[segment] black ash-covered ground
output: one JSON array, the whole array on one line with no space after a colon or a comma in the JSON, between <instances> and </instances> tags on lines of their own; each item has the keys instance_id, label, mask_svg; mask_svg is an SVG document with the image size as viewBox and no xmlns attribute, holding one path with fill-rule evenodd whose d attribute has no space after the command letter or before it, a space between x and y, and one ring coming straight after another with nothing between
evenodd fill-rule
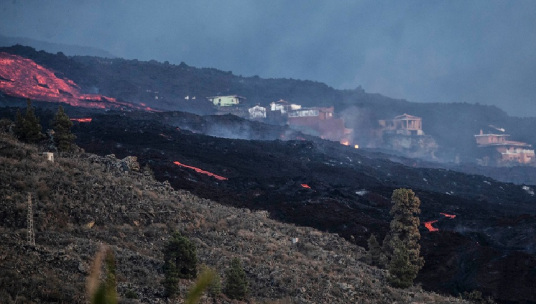
<instances>
[{"instance_id":1,"label":"black ash-covered ground","mask_svg":"<svg viewBox=\"0 0 536 304\"><path fill-rule=\"evenodd\" d=\"M262 140L226 139L194 133L196 127L187 126L188 119L176 113L170 118L164 114L154 114L158 119L109 115L96 116L91 123L76 125L77 143L89 152L104 154L114 153L119 157L135 154L143 165L148 164L159 180L168 180L175 188L188 190L197 195L229 205L269 211L272 218L337 233L363 247L371 233L382 239L389 226L390 195L393 189L403 187L412 188L422 200L421 221L438 220L434 225L440 231L431 233L421 226L423 253L427 262L418 279L426 288L454 294L469 290L478 289L502 301L536 301L536 292L532 287L536 274L533 270L536 265L534 228L536 224L535 197L518 185L498 182L482 176L465 174L443 169L426 169L410 167L389 161L389 156L315 139L283 141L276 139L280 132L299 138L282 127L273 127L236 120L234 116L226 116L206 118L188 115L195 118L198 128L249 129L252 139L261 134L272 134ZM228 178L224 181L175 165L174 160ZM454 219L445 218L440 212L457 215ZM301 185L306 183L311 189L305 188Z\"/></svg>"}]
</instances>

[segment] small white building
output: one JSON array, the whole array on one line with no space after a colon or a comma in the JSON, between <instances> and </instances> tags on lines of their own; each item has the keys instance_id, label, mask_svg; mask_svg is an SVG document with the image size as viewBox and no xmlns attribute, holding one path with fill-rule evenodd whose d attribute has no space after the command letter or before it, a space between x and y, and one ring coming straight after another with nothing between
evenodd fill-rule
<instances>
[{"instance_id":1,"label":"small white building","mask_svg":"<svg viewBox=\"0 0 536 304\"><path fill-rule=\"evenodd\" d=\"M286 101L281 99L280 101L270 103L270 110L273 111L279 111L283 114L287 113L289 111L301 109L301 105L294 104L290 104Z\"/></svg>"},{"instance_id":2,"label":"small white building","mask_svg":"<svg viewBox=\"0 0 536 304\"><path fill-rule=\"evenodd\" d=\"M288 117L315 117L319 116L320 113L318 109L314 108L310 108L306 109L302 109L290 111L288 114Z\"/></svg>"},{"instance_id":3,"label":"small white building","mask_svg":"<svg viewBox=\"0 0 536 304\"><path fill-rule=\"evenodd\" d=\"M257 105L253 107L248 109L250 118L253 119L261 119L266 118L266 108L259 105Z\"/></svg>"},{"instance_id":4,"label":"small white building","mask_svg":"<svg viewBox=\"0 0 536 304\"><path fill-rule=\"evenodd\" d=\"M43 152L42 154L46 160L51 161L49 162L54 162L54 154L51 152Z\"/></svg>"},{"instance_id":5,"label":"small white building","mask_svg":"<svg viewBox=\"0 0 536 304\"><path fill-rule=\"evenodd\" d=\"M231 95L227 96L218 96L208 97L206 98L216 106L224 107L237 105L244 101L247 98L236 95Z\"/></svg>"}]
</instances>

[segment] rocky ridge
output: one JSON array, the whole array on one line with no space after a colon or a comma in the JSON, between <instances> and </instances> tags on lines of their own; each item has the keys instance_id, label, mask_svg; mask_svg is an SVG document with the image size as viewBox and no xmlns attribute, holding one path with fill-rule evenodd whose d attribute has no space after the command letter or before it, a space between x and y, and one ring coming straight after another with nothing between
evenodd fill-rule
<instances>
[{"instance_id":1,"label":"rocky ridge","mask_svg":"<svg viewBox=\"0 0 536 304\"><path fill-rule=\"evenodd\" d=\"M385 272L360 262L364 252L362 248L351 244L335 234L322 233L312 228L280 223L268 218L268 212L227 207L184 191L174 189L167 183L156 182L148 170L137 169L135 159L119 160L113 156L101 157L89 154L67 155L56 155L55 162L50 162L40 155L36 147L22 144L5 134L0 134L0 191L3 203L0 207L1 224L0 231L0 296L6 303L23 302L45 303L56 302L85 303L85 282L92 259L102 243L112 247L117 260L118 290L124 303L165 303L162 285L162 248L172 230L179 230L195 242L201 262L216 269L222 275L233 256L241 259L248 276L251 302L279 301L297 303L460 303L464 301L426 292L417 287L407 290L393 289L385 283ZM29 192L34 199L35 246L28 245L26 239L27 196ZM182 296L193 282L181 281ZM226 303L231 302L221 295L215 302ZM127 294L136 295L137 299L126 299Z\"/></svg>"}]
</instances>

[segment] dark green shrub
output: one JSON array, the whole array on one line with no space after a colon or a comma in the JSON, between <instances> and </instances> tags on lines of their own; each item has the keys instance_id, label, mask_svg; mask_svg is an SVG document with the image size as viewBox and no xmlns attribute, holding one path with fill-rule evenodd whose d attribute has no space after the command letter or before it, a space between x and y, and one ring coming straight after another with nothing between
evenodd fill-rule
<instances>
[{"instance_id":1,"label":"dark green shrub","mask_svg":"<svg viewBox=\"0 0 536 304\"><path fill-rule=\"evenodd\" d=\"M376 238L372 233L367 242L368 246L368 248L366 256L366 262L371 265L375 266L379 266L380 265L381 257L382 251L381 253L381 248Z\"/></svg>"},{"instance_id":2,"label":"dark green shrub","mask_svg":"<svg viewBox=\"0 0 536 304\"><path fill-rule=\"evenodd\" d=\"M164 264L163 269L165 277L163 284L165 289L166 294L169 298L178 294L178 283L180 278L189 279L195 278L197 273L197 254L195 246L190 240L183 236L179 232L175 232L165 246L163 251L164 255Z\"/></svg>"},{"instance_id":3,"label":"dark green shrub","mask_svg":"<svg viewBox=\"0 0 536 304\"><path fill-rule=\"evenodd\" d=\"M241 300L245 299L248 291L248 285L245 272L238 258L234 258L231 263L231 267L226 271L226 279L224 289L224 294L230 297L228 298Z\"/></svg>"},{"instance_id":4,"label":"dark green shrub","mask_svg":"<svg viewBox=\"0 0 536 304\"><path fill-rule=\"evenodd\" d=\"M128 289L125 294L125 298L130 299L138 299L138 297L137 293L133 290L132 289Z\"/></svg>"}]
</instances>

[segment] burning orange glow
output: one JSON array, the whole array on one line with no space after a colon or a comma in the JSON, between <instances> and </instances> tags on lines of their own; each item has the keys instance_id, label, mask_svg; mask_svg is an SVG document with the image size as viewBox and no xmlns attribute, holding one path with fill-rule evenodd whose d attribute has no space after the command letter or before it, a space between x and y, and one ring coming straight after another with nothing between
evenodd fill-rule
<instances>
[{"instance_id":1,"label":"burning orange glow","mask_svg":"<svg viewBox=\"0 0 536 304\"><path fill-rule=\"evenodd\" d=\"M68 104L72 106L91 108L109 109L114 108L126 108L151 111L155 111L148 107L136 105L131 103L118 101L114 98L95 94L82 94L78 85L70 79L61 79L56 76L54 72L42 66L37 64L32 60L23 57L2 52L0 52L0 90L6 94L11 96L34 99L40 101L59 102Z\"/></svg>"},{"instance_id":2,"label":"burning orange glow","mask_svg":"<svg viewBox=\"0 0 536 304\"><path fill-rule=\"evenodd\" d=\"M301 187L309 189L311 189L311 187L309 185L305 184L301 184Z\"/></svg>"},{"instance_id":3,"label":"burning orange glow","mask_svg":"<svg viewBox=\"0 0 536 304\"><path fill-rule=\"evenodd\" d=\"M453 219L457 216L455 215L454 215L443 213L439 213L442 215L448 218Z\"/></svg>"},{"instance_id":4,"label":"burning orange glow","mask_svg":"<svg viewBox=\"0 0 536 304\"><path fill-rule=\"evenodd\" d=\"M192 169L199 173L214 177L215 178L219 180L228 180L228 178L221 176L215 174L195 167L182 164L180 162L176 161L173 163L179 166L187 168Z\"/></svg>"},{"instance_id":5,"label":"burning orange glow","mask_svg":"<svg viewBox=\"0 0 536 304\"><path fill-rule=\"evenodd\" d=\"M82 123L87 123L92 121L92 118L70 118L71 121L76 121Z\"/></svg>"},{"instance_id":6,"label":"burning orange glow","mask_svg":"<svg viewBox=\"0 0 536 304\"><path fill-rule=\"evenodd\" d=\"M439 231L439 229L432 226L432 224L436 223L439 220L435 220L433 221L425 222L424 225L427 229L431 232Z\"/></svg>"},{"instance_id":7,"label":"burning orange glow","mask_svg":"<svg viewBox=\"0 0 536 304\"><path fill-rule=\"evenodd\" d=\"M347 146L349 146L350 142L349 144L349 140L345 139L344 139L340 141L340 144Z\"/></svg>"}]
</instances>

